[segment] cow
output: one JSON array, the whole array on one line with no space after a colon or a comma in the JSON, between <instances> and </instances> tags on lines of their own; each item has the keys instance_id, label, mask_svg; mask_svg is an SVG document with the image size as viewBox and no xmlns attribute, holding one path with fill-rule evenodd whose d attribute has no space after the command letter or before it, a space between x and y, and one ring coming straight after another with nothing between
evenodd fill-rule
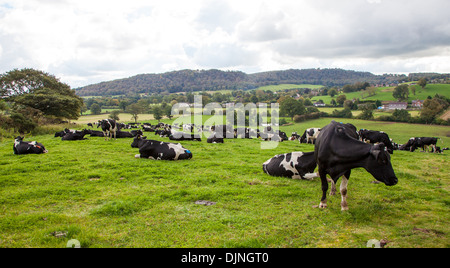
<instances>
[{"instance_id":1,"label":"cow","mask_svg":"<svg viewBox=\"0 0 450 268\"><path fill-rule=\"evenodd\" d=\"M435 152L436 150L436 145L438 141L440 138L432 137L420 137L422 144L421 148L422 146L423 151L428 151L428 150L429 145L432 149L431 150L431 152Z\"/></svg>"},{"instance_id":2,"label":"cow","mask_svg":"<svg viewBox=\"0 0 450 268\"><path fill-rule=\"evenodd\" d=\"M296 133L298 132L292 132L291 137L288 139L292 141L296 140L300 140L301 136Z\"/></svg>"},{"instance_id":3,"label":"cow","mask_svg":"<svg viewBox=\"0 0 450 268\"><path fill-rule=\"evenodd\" d=\"M58 132L55 133L54 137L62 137L66 134L72 131L70 131L70 130L66 128L65 130Z\"/></svg>"},{"instance_id":4,"label":"cow","mask_svg":"<svg viewBox=\"0 0 450 268\"><path fill-rule=\"evenodd\" d=\"M87 130L85 129L81 131L70 132L66 133L61 139L62 140L85 140L84 136L88 134L91 134L91 130Z\"/></svg>"},{"instance_id":5,"label":"cow","mask_svg":"<svg viewBox=\"0 0 450 268\"><path fill-rule=\"evenodd\" d=\"M300 143L309 143L314 144L316 139L319 134L321 130L320 128L307 128L304 133L300 138Z\"/></svg>"},{"instance_id":6,"label":"cow","mask_svg":"<svg viewBox=\"0 0 450 268\"><path fill-rule=\"evenodd\" d=\"M328 183L326 175L330 175L332 180L332 186L336 184L337 180L343 176L340 187L341 197L342 198L341 205L341 210L348 210L347 201L347 187L352 168L362 167L366 169L375 179L384 183L388 186L396 185L398 181L390 161L390 155L386 150L385 144L381 143L374 145L362 142L358 138L356 127L350 124L344 124L333 121L323 128L318 136L316 141L314 154L318 168L322 186L322 197L319 207L323 208L327 207L327 197Z\"/></svg>"},{"instance_id":7,"label":"cow","mask_svg":"<svg viewBox=\"0 0 450 268\"><path fill-rule=\"evenodd\" d=\"M317 165L314 156L314 152L309 152L305 153L301 152L293 152L289 153L277 155L263 163L263 171L269 175L279 177L286 177L294 179L310 179L318 177L317 173L313 173Z\"/></svg>"},{"instance_id":8,"label":"cow","mask_svg":"<svg viewBox=\"0 0 450 268\"><path fill-rule=\"evenodd\" d=\"M393 155L393 150L395 149L390 138L389 138L388 134L382 131L376 131L364 129L360 129L358 133L361 141L373 144L380 143L384 143L387 148L388 152Z\"/></svg>"},{"instance_id":9,"label":"cow","mask_svg":"<svg viewBox=\"0 0 450 268\"><path fill-rule=\"evenodd\" d=\"M127 131L120 131L120 130L116 132L116 138L132 138L136 136L133 136L133 134Z\"/></svg>"},{"instance_id":10,"label":"cow","mask_svg":"<svg viewBox=\"0 0 450 268\"><path fill-rule=\"evenodd\" d=\"M222 137L218 137L215 132L213 133L208 137L207 142L208 143L224 143L224 138Z\"/></svg>"},{"instance_id":11,"label":"cow","mask_svg":"<svg viewBox=\"0 0 450 268\"><path fill-rule=\"evenodd\" d=\"M89 133L91 137L105 137L105 135L103 131L100 131L90 130L90 133Z\"/></svg>"},{"instance_id":12,"label":"cow","mask_svg":"<svg viewBox=\"0 0 450 268\"><path fill-rule=\"evenodd\" d=\"M35 141L30 142L24 141L23 142L23 137L19 136L15 138L15 141L13 146L13 150L14 154L18 155L27 154L39 154L48 153L48 151L44 146L44 145Z\"/></svg>"},{"instance_id":13,"label":"cow","mask_svg":"<svg viewBox=\"0 0 450 268\"><path fill-rule=\"evenodd\" d=\"M408 151L413 152L418 148L422 148L423 151L427 151L428 146L432 146L432 152L436 152L436 145L439 138L423 137L413 137L408 140L408 142L400 146L399 150L410 150Z\"/></svg>"},{"instance_id":14,"label":"cow","mask_svg":"<svg viewBox=\"0 0 450 268\"><path fill-rule=\"evenodd\" d=\"M191 159L193 155L190 151L186 149L180 144L168 143L152 140L148 140L140 135L136 136L131 145L132 148L139 148L139 154L134 157L139 158L145 158L155 160L186 160Z\"/></svg>"},{"instance_id":15,"label":"cow","mask_svg":"<svg viewBox=\"0 0 450 268\"><path fill-rule=\"evenodd\" d=\"M111 119L105 119L100 121L99 122L99 126L98 124L97 129L100 125L105 135L105 140L108 140L113 138L116 139L116 133L118 130L118 126L115 120Z\"/></svg>"}]
</instances>

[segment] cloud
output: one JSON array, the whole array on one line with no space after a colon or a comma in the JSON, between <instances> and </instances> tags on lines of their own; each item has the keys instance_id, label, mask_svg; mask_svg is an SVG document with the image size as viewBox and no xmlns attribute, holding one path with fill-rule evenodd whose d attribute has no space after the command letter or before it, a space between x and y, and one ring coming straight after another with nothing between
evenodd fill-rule
<instances>
[{"instance_id":1,"label":"cloud","mask_svg":"<svg viewBox=\"0 0 450 268\"><path fill-rule=\"evenodd\" d=\"M377 72L408 72L427 71L450 72L450 17L446 14L450 7L450 0L430 0L425 2L416 0L350 0L332 1L282 0L274 1L248 0L244 1L232 0L149 1L79 0L52 1L48 0L0 0L0 74L15 68L34 68L53 73L73 87L144 73L157 73L181 69L234 69L251 72L293 68L350 68L358 70Z\"/></svg>"}]
</instances>

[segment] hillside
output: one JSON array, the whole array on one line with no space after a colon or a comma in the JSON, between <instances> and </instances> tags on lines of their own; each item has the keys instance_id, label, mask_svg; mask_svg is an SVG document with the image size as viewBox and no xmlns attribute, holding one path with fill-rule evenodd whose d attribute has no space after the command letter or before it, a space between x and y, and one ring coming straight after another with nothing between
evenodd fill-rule
<instances>
[{"instance_id":1,"label":"hillside","mask_svg":"<svg viewBox=\"0 0 450 268\"><path fill-rule=\"evenodd\" d=\"M244 90L253 89L263 86L281 84L307 84L333 86L341 86L357 82L382 83L389 83L408 78L404 75L400 76L396 75L376 75L366 72L361 72L338 69L307 69L299 70L295 69L248 74L238 71L222 71L214 70L183 70L170 72L159 74L142 74L127 78L90 85L75 89L78 96L102 96L121 95L145 93L149 94L167 92L171 93L182 92L191 92L207 90L212 91L229 89L234 90L240 89Z\"/></svg>"}]
</instances>

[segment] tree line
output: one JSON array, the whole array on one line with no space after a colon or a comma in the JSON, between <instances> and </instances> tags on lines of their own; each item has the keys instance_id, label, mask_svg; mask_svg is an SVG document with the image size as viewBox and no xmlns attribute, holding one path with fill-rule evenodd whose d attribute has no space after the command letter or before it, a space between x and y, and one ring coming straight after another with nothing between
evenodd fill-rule
<instances>
[{"instance_id":1,"label":"tree line","mask_svg":"<svg viewBox=\"0 0 450 268\"><path fill-rule=\"evenodd\" d=\"M185 92L217 91L222 90L250 90L258 88L262 86L282 84L305 84L324 85L328 87L341 86L357 83L357 82L375 84L387 84L399 81L408 81L408 77L404 75L393 75L389 74L381 75L376 75L366 72L361 72L338 69L295 69L248 74L238 71L224 71L212 69L214 70L183 70L170 72L159 74L141 74L129 78L99 83L75 89L79 96L104 96L146 94L174 93Z\"/></svg>"}]
</instances>

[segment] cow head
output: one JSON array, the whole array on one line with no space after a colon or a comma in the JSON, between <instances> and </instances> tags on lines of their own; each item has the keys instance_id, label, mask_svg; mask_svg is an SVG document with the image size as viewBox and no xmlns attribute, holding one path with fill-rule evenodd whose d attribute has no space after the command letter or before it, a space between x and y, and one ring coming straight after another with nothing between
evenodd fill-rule
<instances>
[{"instance_id":1,"label":"cow head","mask_svg":"<svg viewBox=\"0 0 450 268\"><path fill-rule=\"evenodd\" d=\"M386 149L385 144L381 143L373 146L370 151L370 156L368 160L368 164L366 170L370 173L379 181L383 182L388 186L392 186L397 184L398 180L395 174L392 166L390 160L390 155Z\"/></svg>"},{"instance_id":2,"label":"cow head","mask_svg":"<svg viewBox=\"0 0 450 268\"><path fill-rule=\"evenodd\" d=\"M131 145L132 148L139 148L142 144L147 138L146 136L144 137L140 135L137 135L134 139Z\"/></svg>"}]
</instances>

